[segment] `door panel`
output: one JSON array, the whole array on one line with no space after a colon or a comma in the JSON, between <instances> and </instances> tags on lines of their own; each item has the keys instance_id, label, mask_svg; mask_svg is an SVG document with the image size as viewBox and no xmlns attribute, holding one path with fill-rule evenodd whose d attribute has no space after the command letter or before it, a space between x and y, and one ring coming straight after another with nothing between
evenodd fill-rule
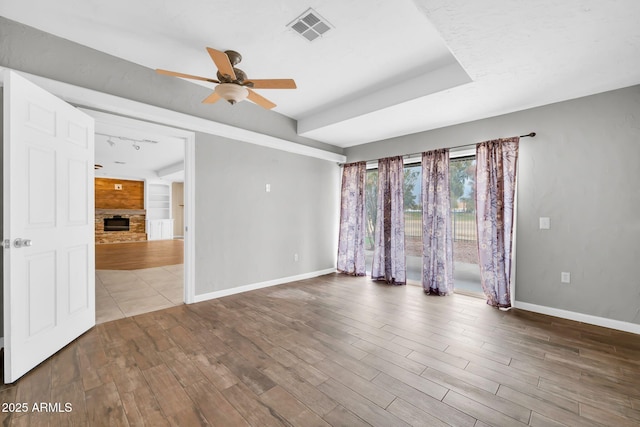
<instances>
[{"instance_id":1,"label":"door panel","mask_svg":"<svg viewBox=\"0 0 640 427\"><path fill-rule=\"evenodd\" d=\"M14 72L7 71L4 76L3 120L4 131L3 154L3 229L5 244L3 261L4 291L5 383L13 382L95 324L94 204L93 187L94 126L92 118L33 84Z\"/></svg>"},{"instance_id":2,"label":"door panel","mask_svg":"<svg viewBox=\"0 0 640 427\"><path fill-rule=\"evenodd\" d=\"M74 248L70 248L67 252L69 277L68 284L64 296L69 296L63 299L63 305L67 305L66 310L67 315L71 315L81 310L90 308L89 297L89 293L86 287L89 273L87 268L89 264L88 259L88 252L86 246L79 246ZM69 304L64 304L66 300Z\"/></svg>"},{"instance_id":3,"label":"door panel","mask_svg":"<svg viewBox=\"0 0 640 427\"><path fill-rule=\"evenodd\" d=\"M84 191L83 184L88 181L86 163L81 159L69 159L67 163L67 176L69 177L66 189L66 195L69 201L65 217L67 225L73 225L82 226L87 224L88 216L87 207L89 203L87 199L88 193Z\"/></svg>"},{"instance_id":4,"label":"door panel","mask_svg":"<svg viewBox=\"0 0 640 427\"><path fill-rule=\"evenodd\" d=\"M56 276L49 273L54 270L56 265L55 252L51 251L25 257L26 271L26 277L28 293L28 304L26 304L28 320L28 338L32 338L42 332L55 326L55 306L49 302L55 301Z\"/></svg>"},{"instance_id":5,"label":"door panel","mask_svg":"<svg viewBox=\"0 0 640 427\"><path fill-rule=\"evenodd\" d=\"M55 176L55 152L47 148L43 149L39 147L29 147L25 166L27 171L27 175L24 181L28 196L27 213L28 221L27 228L46 227L51 227L55 225L55 219L56 207L55 203L56 195L56 182L50 178ZM16 178L19 178L19 173L16 173Z\"/></svg>"}]
</instances>

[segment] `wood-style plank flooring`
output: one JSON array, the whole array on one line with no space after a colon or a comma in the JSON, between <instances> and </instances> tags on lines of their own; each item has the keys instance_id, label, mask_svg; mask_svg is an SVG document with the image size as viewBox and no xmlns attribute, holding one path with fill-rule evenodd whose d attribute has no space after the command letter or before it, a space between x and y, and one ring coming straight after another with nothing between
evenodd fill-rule
<instances>
[{"instance_id":1,"label":"wood-style plank flooring","mask_svg":"<svg viewBox=\"0 0 640 427\"><path fill-rule=\"evenodd\" d=\"M334 274L190 305L184 305L98 325L17 382L0 388L0 402L50 402L71 403L71 413L0 413L1 425L162 426L283 426L414 426L640 426L640 336L516 310L500 311L487 306L482 300L461 295L446 297L426 296L418 286L386 286L369 280Z\"/></svg>"},{"instance_id":2,"label":"wood-style plank flooring","mask_svg":"<svg viewBox=\"0 0 640 427\"><path fill-rule=\"evenodd\" d=\"M180 239L174 239L172 240L160 240L139 242L119 243L99 244L95 245L96 270L133 270L144 269L169 265L183 264L184 260L184 241Z\"/></svg>"}]
</instances>

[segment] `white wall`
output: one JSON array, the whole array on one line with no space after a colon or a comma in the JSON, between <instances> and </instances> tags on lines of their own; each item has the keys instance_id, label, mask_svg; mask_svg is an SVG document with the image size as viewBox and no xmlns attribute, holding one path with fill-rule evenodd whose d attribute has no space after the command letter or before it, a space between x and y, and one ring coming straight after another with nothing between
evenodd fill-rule
<instances>
[{"instance_id":1,"label":"white wall","mask_svg":"<svg viewBox=\"0 0 640 427\"><path fill-rule=\"evenodd\" d=\"M364 160L479 142L490 139L538 132L536 138L521 138L518 183L516 285L516 301L640 325L640 166L640 85L614 91L510 114L346 149L348 161ZM542 216L551 217L551 230L538 230L538 219ZM560 271L571 272L571 284L560 284Z\"/></svg>"}]
</instances>

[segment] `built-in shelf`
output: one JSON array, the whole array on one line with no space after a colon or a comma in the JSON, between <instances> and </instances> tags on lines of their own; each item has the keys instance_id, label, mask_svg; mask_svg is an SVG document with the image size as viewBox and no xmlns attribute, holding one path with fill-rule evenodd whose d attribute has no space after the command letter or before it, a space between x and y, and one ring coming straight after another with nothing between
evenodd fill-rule
<instances>
[{"instance_id":1,"label":"built-in shelf","mask_svg":"<svg viewBox=\"0 0 640 427\"><path fill-rule=\"evenodd\" d=\"M152 240L173 239L173 221L171 218L171 185L163 183L151 183L147 182L146 189L146 203L145 205L147 213L146 220L146 227L148 240Z\"/></svg>"},{"instance_id":2,"label":"built-in shelf","mask_svg":"<svg viewBox=\"0 0 640 427\"><path fill-rule=\"evenodd\" d=\"M169 184L151 183L147 183L147 190L146 192L147 196L146 201L147 219L149 220L164 219L171 219L171 188Z\"/></svg>"}]
</instances>

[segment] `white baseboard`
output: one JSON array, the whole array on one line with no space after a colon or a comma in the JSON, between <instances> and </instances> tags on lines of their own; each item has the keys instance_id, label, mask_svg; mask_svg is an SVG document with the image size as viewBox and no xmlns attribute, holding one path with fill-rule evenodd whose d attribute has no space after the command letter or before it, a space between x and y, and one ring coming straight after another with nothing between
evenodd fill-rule
<instances>
[{"instance_id":1,"label":"white baseboard","mask_svg":"<svg viewBox=\"0 0 640 427\"><path fill-rule=\"evenodd\" d=\"M195 303L227 296L278 285L292 282L316 277L328 274L334 273L337 271L334 267L330 269L322 270L299 275L276 279L268 281L245 285L223 290L211 292L205 294L195 295L194 303Z\"/></svg>"},{"instance_id":2,"label":"white baseboard","mask_svg":"<svg viewBox=\"0 0 640 427\"><path fill-rule=\"evenodd\" d=\"M570 311L544 306L523 302L515 301L514 307L520 309L547 315L594 325L636 334L640 334L640 324L637 324L606 318Z\"/></svg>"}]
</instances>

